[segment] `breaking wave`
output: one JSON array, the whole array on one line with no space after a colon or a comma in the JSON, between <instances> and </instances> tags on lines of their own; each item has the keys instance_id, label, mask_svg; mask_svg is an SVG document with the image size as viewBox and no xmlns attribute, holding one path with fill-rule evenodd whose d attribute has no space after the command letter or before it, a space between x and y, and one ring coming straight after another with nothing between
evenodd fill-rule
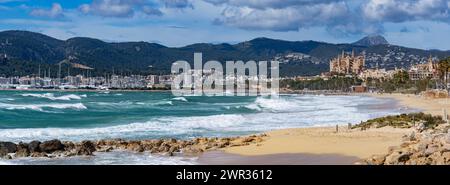
<instances>
[{"instance_id":1,"label":"breaking wave","mask_svg":"<svg viewBox=\"0 0 450 185\"><path fill-rule=\"evenodd\" d=\"M79 95L71 94L60 96L56 96L52 93L38 94L29 93L25 94L20 95L24 97L29 97L44 98L52 100L63 100L67 101L72 100L79 100L83 98L87 97L87 95Z\"/></svg>"},{"instance_id":2,"label":"breaking wave","mask_svg":"<svg viewBox=\"0 0 450 185\"><path fill-rule=\"evenodd\" d=\"M46 109L71 109L80 110L87 109L87 108L84 104L80 103L70 104L27 104L23 105L17 104L12 104L0 103L0 109L13 110L30 110L39 111L43 112L45 108Z\"/></svg>"},{"instance_id":3,"label":"breaking wave","mask_svg":"<svg viewBox=\"0 0 450 185\"><path fill-rule=\"evenodd\" d=\"M180 101L187 102L189 101L184 97L174 97L176 98L172 98L172 100Z\"/></svg>"}]
</instances>

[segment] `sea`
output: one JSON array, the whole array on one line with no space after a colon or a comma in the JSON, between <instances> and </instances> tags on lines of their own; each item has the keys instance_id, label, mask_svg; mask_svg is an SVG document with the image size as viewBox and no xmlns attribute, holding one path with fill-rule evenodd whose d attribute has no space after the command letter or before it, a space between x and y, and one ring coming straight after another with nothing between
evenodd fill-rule
<instances>
[{"instance_id":1,"label":"sea","mask_svg":"<svg viewBox=\"0 0 450 185\"><path fill-rule=\"evenodd\" d=\"M134 139L155 139L166 138L189 139L197 137L221 137L246 135L278 129L327 126L354 124L373 118L414 111L403 108L393 99L378 98L366 96L339 96L286 94L277 96L242 97L234 96L191 96L175 97L169 92L125 92L113 91L91 92L0 91L0 141L27 142L34 140L47 140L56 139L72 141L93 140L113 138ZM196 157L168 157L143 153L135 153L122 151L107 153L98 153L94 156L86 157L81 156L55 159L27 158L8 160L0 160L0 164L148 164L196 164Z\"/></svg>"}]
</instances>

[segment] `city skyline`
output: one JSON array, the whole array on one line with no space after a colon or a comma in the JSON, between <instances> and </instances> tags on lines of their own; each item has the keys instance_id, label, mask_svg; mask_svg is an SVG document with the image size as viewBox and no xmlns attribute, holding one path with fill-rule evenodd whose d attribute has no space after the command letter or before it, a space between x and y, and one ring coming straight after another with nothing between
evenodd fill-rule
<instances>
[{"instance_id":1,"label":"city skyline","mask_svg":"<svg viewBox=\"0 0 450 185\"><path fill-rule=\"evenodd\" d=\"M36 1L22 0L0 0L0 31L7 30L25 30L39 32L60 39L67 39L73 37L90 37L97 38L107 41L142 41L159 43L171 47L177 47L197 43L235 43L262 37L295 41L302 40L314 40L333 43L351 43L367 35L374 34L382 34L391 44L423 49L431 49L450 50L450 42L446 42L446 35L450 30L449 19L450 3L444 0L415 0L411 1L399 0L390 1L382 0L365 0L361 1L327 0L314 1L308 0L292 0L284 1L274 0L252 1L230 0L201 0L197 1L185 0L88 0L71 1L51 0Z\"/></svg>"}]
</instances>

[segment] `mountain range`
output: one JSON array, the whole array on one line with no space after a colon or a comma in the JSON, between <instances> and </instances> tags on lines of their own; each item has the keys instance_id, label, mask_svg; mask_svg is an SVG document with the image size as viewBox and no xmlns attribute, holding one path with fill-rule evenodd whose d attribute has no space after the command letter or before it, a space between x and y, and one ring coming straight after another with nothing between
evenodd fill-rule
<instances>
[{"instance_id":1,"label":"mountain range","mask_svg":"<svg viewBox=\"0 0 450 185\"><path fill-rule=\"evenodd\" d=\"M70 64L75 64L94 68L90 75L101 75L114 73L119 74L155 74L169 73L171 65L174 61L183 60L193 63L193 52L203 52L203 61L214 60L223 62L230 60L257 60L280 60L280 76L311 75L316 75L329 70L329 60L343 52L353 52L366 55L366 68L373 68L377 67L391 69L396 68L407 68L411 65L425 62L431 55L435 59L441 59L450 56L450 51L430 50L417 49L393 45L389 44L382 36L372 35L350 44L336 44L313 41L288 41L265 38L258 38L236 44L215 44L201 43L180 47L167 47L159 44L144 42L106 42L98 39L81 37L72 38L67 40L60 40L39 33L24 31L2 31L0 35L0 76L6 76L38 74L39 70L51 70L47 74L56 75L58 70L58 64L65 60ZM63 75L86 72L81 69L71 68L63 66Z\"/></svg>"}]
</instances>

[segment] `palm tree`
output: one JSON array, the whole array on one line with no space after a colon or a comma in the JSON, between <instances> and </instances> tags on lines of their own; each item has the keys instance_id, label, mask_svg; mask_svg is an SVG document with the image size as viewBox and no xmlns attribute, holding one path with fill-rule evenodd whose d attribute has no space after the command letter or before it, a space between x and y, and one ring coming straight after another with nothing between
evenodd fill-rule
<instances>
[{"instance_id":1,"label":"palm tree","mask_svg":"<svg viewBox=\"0 0 450 185\"><path fill-rule=\"evenodd\" d=\"M450 69L450 57L446 59L440 61L439 64L438 71L439 69L440 78L443 79L444 84L446 89L447 89L448 79L448 73Z\"/></svg>"}]
</instances>

